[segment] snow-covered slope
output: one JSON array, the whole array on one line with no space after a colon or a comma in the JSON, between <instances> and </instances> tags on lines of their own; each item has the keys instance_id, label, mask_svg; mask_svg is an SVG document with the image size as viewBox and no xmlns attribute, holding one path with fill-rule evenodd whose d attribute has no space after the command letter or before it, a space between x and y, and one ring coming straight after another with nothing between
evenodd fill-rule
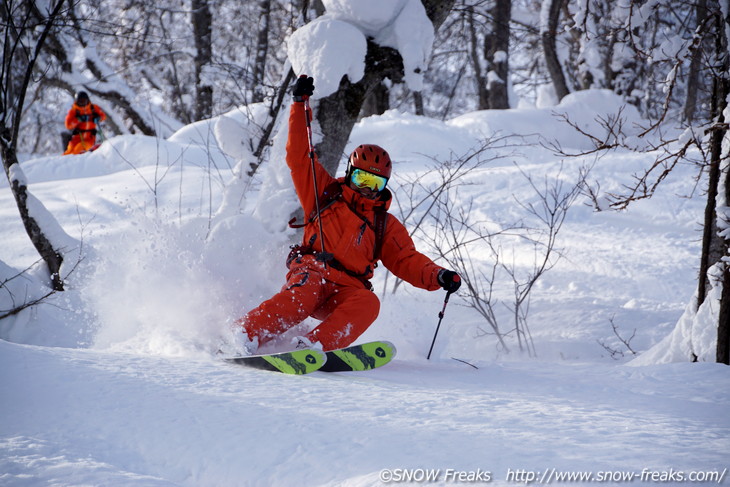
<instances>
[{"instance_id":1,"label":"snow-covered slope","mask_svg":"<svg viewBox=\"0 0 730 487\"><path fill-rule=\"evenodd\" d=\"M431 361L425 360L443 302L443 293L420 291L403 284L393 296L381 268L374 283L383 303L380 317L362 339L388 338L400 350L395 362L375 372L294 377L245 369L216 361L214 351L229 334L228 323L280 288L291 234L275 231L259 205L261 181L238 178L235 161L220 151L212 133L234 134L211 121L184 128L167 141L129 135L110 139L93 154L32 159L21 164L33 192L73 239L83 243L82 259L68 279L68 291L51 296L45 303L0 321L0 480L3 485L151 485L211 486L326 485L367 486L439 469L437 486L457 484L447 469L491 477L493 486L525 483L528 472L537 476L574 472L637 474L631 485L653 485L652 473L724 472L730 447L730 374L726 367L709 363L690 364L680 352L668 358L682 364L625 366L633 356L613 333L612 323L640 354L668 336L694 293L699 248L697 229L705 203L693 182L694 167L679 167L658 195L621 213L596 212L581 199L572 207L558 241L563 257L535 288L528 318L538 358L502 351L481 318L461 297L450 300ZM348 147L367 141L384 145L395 159L393 190L429 170L435 163L468 153L484 135L523 135L488 151L495 160L471 172L459 197L476 202L473 211L490 222L515 221L534 192L524 177L573 180L583 165L593 165L591 176L606 191L615 191L651 158L619 151L598 159L560 159L536 142L557 138L563 148L585 149L585 141L556 119L554 111L586 123L618 106L606 92L587 92L553 109L472 113L444 123L391 111L357 124ZM43 270L23 230L6 182L0 183L0 225L2 236L0 310L46 292ZM626 354L614 361L599 342ZM699 345L710 350L713 337L702 337ZM293 197L283 189L268 199Z\"/></svg>"},{"instance_id":2,"label":"snow-covered slope","mask_svg":"<svg viewBox=\"0 0 730 487\"><path fill-rule=\"evenodd\" d=\"M203 357L167 357L36 347L0 342L0 362L3 378L0 469L4 485L254 486L295 485L374 486L393 475L421 475L417 469L441 470L434 485L455 485L447 470L489 474L493 485L513 485L518 470L559 475L576 472L636 474L632 485L650 485L640 481L641 472L721 472L726 467L729 429L726 417L729 381L725 366L714 364L681 364L633 369L604 364L490 363L477 370L452 361L427 362L423 359L399 360L380 370L356 375L318 373L304 378L245 369Z\"/></svg>"}]
</instances>

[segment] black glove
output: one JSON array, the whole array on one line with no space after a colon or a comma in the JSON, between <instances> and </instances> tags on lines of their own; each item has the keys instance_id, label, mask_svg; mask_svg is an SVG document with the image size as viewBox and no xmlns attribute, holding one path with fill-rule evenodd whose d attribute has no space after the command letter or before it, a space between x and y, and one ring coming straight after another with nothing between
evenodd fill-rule
<instances>
[{"instance_id":1,"label":"black glove","mask_svg":"<svg viewBox=\"0 0 730 487\"><path fill-rule=\"evenodd\" d=\"M301 75L296 81L292 93L295 102L296 101L299 102L307 100L313 94L314 90L313 78L306 75Z\"/></svg>"},{"instance_id":2,"label":"black glove","mask_svg":"<svg viewBox=\"0 0 730 487\"><path fill-rule=\"evenodd\" d=\"M79 135L80 133L79 129L78 128L74 128L72 132L72 135Z\"/></svg>"},{"instance_id":3,"label":"black glove","mask_svg":"<svg viewBox=\"0 0 730 487\"><path fill-rule=\"evenodd\" d=\"M444 289L450 293L456 292L461 285L461 279L459 275L455 272L450 270L445 269L441 269L438 274L438 282L441 286Z\"/></svg>"}]
</instances>

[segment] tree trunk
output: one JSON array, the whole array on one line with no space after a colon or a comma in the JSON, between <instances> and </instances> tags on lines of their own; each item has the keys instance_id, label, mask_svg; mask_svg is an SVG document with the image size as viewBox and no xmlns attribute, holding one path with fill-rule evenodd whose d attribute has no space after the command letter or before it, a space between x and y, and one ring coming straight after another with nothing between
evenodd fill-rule
<instances>
[{"instance_id":1,"label":"tree trunk","mask_svg":"<svg viewBox=\"0 0 730 487\"><path fill-rule=\"evenodd\" d=\"M548 23L541 32L541 39L546 65L552 81L555 92L559 101L570 93L569 91L564 73L557 54L556 41L557 28L559 23L560 13L564 0L542 0L549 3L549 8Z\"/></svg>"},{"instance_id":2,"label":"tree trunk","mask_svg":"<svg viewBox=\"0 0 730 487\"><path fill-rule=\"evenodd\" d=\"M344 148L348 140L353 127L356 122L370 85L366 80L368 77L366 73L365 78L357 83L351 83L346 76L342 78L338 91L327 97L321 99L317 108L316 115L323 134L322 141L316 145L316 151L320 162L327 172L334 176L344 153Z\"/></svg>"},{"instance_id":3,"label":"tree trunk","mask_svg":"<svg viewBox=\"0 0 730 487\"><path fill-rule=\"evenodd\" d=\"M477 33L477 30L474 24L474 11L472 6L468 6L466 11L467 23L469 30L469 54L474 74L475 86L477 94L478 103L477 108L483 110L490 108L489 101L489 94L487 88L487 81L484 75L481 64L481 58Z\"/></svg>"},{"instance_id":4,"label":"tree trunk","mask_svg":"<svg viewBox=\"0 0 730 487\"><path fill-rule=\"evenodd\" d=\"M723 288L721 296L720 310L718 317L716 361L730 366L730 266L726 265L723 274ZM730 178L726 178L726 183L730 185ZM730 174L729 171L726 175Z\"/></svg>"},{"instance_id":5,"label":"tree trunk","mask_svg":"<svg viewBox=\"0 0 730 487\"><path fill-rule=\"evenodd\" d=\"M489 109L509 109L509 44L512 0L497 0L491 12L493 29L490 35L485 37L486 47L485 51L490 71L487 78L487 88L489 96Z\"/></svg>"},{"instance_id":6,"label":"tree trunk","mask_svg":"<svg viewBox=\"0 0 730 487\"><path fill-rule=\"evenodd\" d=\"M730 17L722 17L719 3L714 14L716 18L715 39L715 51L716 59L720 60L713 84L713 115L717 114L717 122L713 130L711 142L711 154L712 162L722 166L722 176L725 191L724 198L724 207L730 206L730 168L727 164L728 153L722 154L723 141L727 141L729 135L728 124L724 114L728 108L728 97L730 93L730 59L728 59L728 44L730 40L726 37L726 33L730 32ZM718 317L716 361L730 366L730 263L724 261L723 286ZM723 239L721 257L730 255L730 239ZM725 232L730 222L724 220Z\"/></svg>"},{"instance_id":7,"label":"tree trunk","mask_svg":"<svg viewBox=\"0 0 730 487\"><path fill-rule=\"evenodd\" d=\"M446 19L452 8L456 0L420 0L426 11L427 16L431 21L435 30L437 30Z\"/></svg>"},{"instance_id":8,"label":"tree trunk","mask_svg":"<svg viewBox=\"0 0 730 487\"><path fill-rule=\"evenodd\" d=\"M709 269L722 258L724 250L724 240L718 235L716 205L720 175L720 161L719 157L721 141L717 141L717 131L713 131L711 146L711 158L708 176L708 186L706 203L704 215L701 259L699 272L697 308L701 306L709 292L710 284L708 276Z\"/></svg>"},{"instance_id":9,"label":"tree trunk","mask_svg":"<svg viewBox=\"0 0 730 487\"><path fill-rule=\"evenodd\" d=\"M212 59L212 17L209 5L207 0L192 0L191 24L192 23L196 53L194 58L196 95L195 106L195 120L209 119L212 115L213 99L213 87L204 79L203 72L206 66L210 66Z\"/></svg>"},{"instance_id":10,"label":"tree trunk","mask_svg":"<svg viewBox=\"0 0 730 487\"><path fill-rule=\"evenodd\" d=\"M722 284L723 286L718 317L716 361L730 366L730 264L725 261ZM730 203L730 168L725 167L723 176L725 189L725 201ZM726 124L723 129L716 129L713 136L720 140L720 149L721 151L722 140L728 137L728 130ZM723 255L730 255L730 240L723 240ZM725 78L725 94L727 95L730 90L730 79ZM724 100L728 100L725 96Z\"/></svg>"},{"instance_id":11,"label":"tree trunk","mask_svg":"<svg viewBox=\"0 0 730 487\"><path fill-rule=\"evenodd\" d=\"M259 103L264 101L264 86L266 63L269 46L269 25L271 10L271 0L259 0L259 14L260 18L257 38L255 62L253 67L252 86L252 103Z\"/></svg>"},{"instance_id":12,"label":"tree trunk","mask_svg":"<svg viewBox=\"0 0 730 487\"><path fill-rule=\"evenodd\" d=\"M697 101L697 93L699 89L700 79L700 73L703 51L702 47L698 45L692 54L687 75L687 92L683 112L684 120L689 123L693 122ZM698 0L695 7L696 17L696 24L699 29L704 23L707 16L707 0ZM700 34L696 31L696 35Z\"/></svg>"},{"instance_id":13,"label":"tree trunk","mask_svg":"<svg viewBox=\"0 0 730 487\"><path fill-rule=\"evenodd\" d=\"M379 83L370 91L364 102L360 116L362 118L374 115L381 115L390 108L389 91L387 86L383 83Z\"/></svg>"},{"instance_id":14,"label":"tree trunk","mask_svg":"<svg viewBox=\"0 0 730 487\"><path fill-rule=\"evenodd\" d=\"M419 116L423 116L425 115L422 91L414 91L413 94L414 106L415 114Z\"/></svg>"},{"instance_id":15,"label":"tree trunk","mask_svg":"<svg viewBox=\"0 0 730 487\"><path fill-rule=\"evenodd\" d=\"M41 227L40 223L31 216L28 207L28 192L27 187L22 181L10 178L13 171L12 166L18 164L17 156L12 146L6 143L6 137L10 134L6 126L0 130L0 149L6 174L25 229L32 243L47 266L50 274L52 288L57 291L64 291L64 286L60 271L63 260L62 254L54 248Z\"/></svg>"}]
</instances>

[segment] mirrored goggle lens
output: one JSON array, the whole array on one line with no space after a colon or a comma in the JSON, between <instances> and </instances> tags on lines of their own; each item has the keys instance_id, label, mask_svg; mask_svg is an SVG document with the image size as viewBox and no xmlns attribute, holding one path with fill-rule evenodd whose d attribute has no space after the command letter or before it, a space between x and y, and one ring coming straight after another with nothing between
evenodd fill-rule
<instances>
[{"instance_id":1,"label":"mirrored goggle lens","mask_svg":"<svg viewBox=\"0 0 730 487\"><path fill-rule=\"evenodd\" d=\"M360 169L354 169L352 173L351 179L354 184L359 187L366 187L374 191L382 191L385 187L387 183L387 178L377 175L368 172Z\"/></svg>"}]
</instances>

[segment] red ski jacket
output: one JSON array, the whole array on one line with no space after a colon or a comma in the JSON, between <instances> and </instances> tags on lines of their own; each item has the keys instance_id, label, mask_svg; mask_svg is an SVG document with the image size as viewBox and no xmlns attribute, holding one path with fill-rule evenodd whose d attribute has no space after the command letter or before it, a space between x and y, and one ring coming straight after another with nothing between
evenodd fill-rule
<instances>
[{"instance_id":1,"label":"red ski jacket","mask_svg":"<svg viewBox=\"0 0 730 487\"><path fill-rule=\"evenodd\" d=\"M69 110L65 119L65 125L67 129L72 130L77 129L81 132L91 131L96 129L96 124L93 118L97 118L100 122L106 120L106 115L100 107L89 103L84 106L79 106L75 102L70 110Z\"/></svg>"},{"instance_id":2,"label":"red ski jacket","mask_svg":"<svg viewBox=\"0 0 730 487\"><path fill-rule=\"evenodd\" d=\"M308 220L305 224L302 246L320 252L322 248L319 235L319 221L309 216L315 214L317 198L322 199L322 193L335 182L341 182L342 194L320 212L326 252L333 254L335 260L326 266L325 279L336 283L367 288L379 259L396 276L419 288L434 290L440 288L436 277L441 268L426 256L418 252L404 225L393 215L386 213L385 227L378 259L375 254L375 214L377 209L388 210L392 197L388 189L383 190L377 200L368 199L344 183L344 178L335 179L320 165L315 154L315 170L319 194L315 196L306 124L304 102L293 102L290 114L286 158L298 197ZM322 266L313 255L302 255L290 263L291 271L303 266Z\"/></svg>"}]
</instances>

